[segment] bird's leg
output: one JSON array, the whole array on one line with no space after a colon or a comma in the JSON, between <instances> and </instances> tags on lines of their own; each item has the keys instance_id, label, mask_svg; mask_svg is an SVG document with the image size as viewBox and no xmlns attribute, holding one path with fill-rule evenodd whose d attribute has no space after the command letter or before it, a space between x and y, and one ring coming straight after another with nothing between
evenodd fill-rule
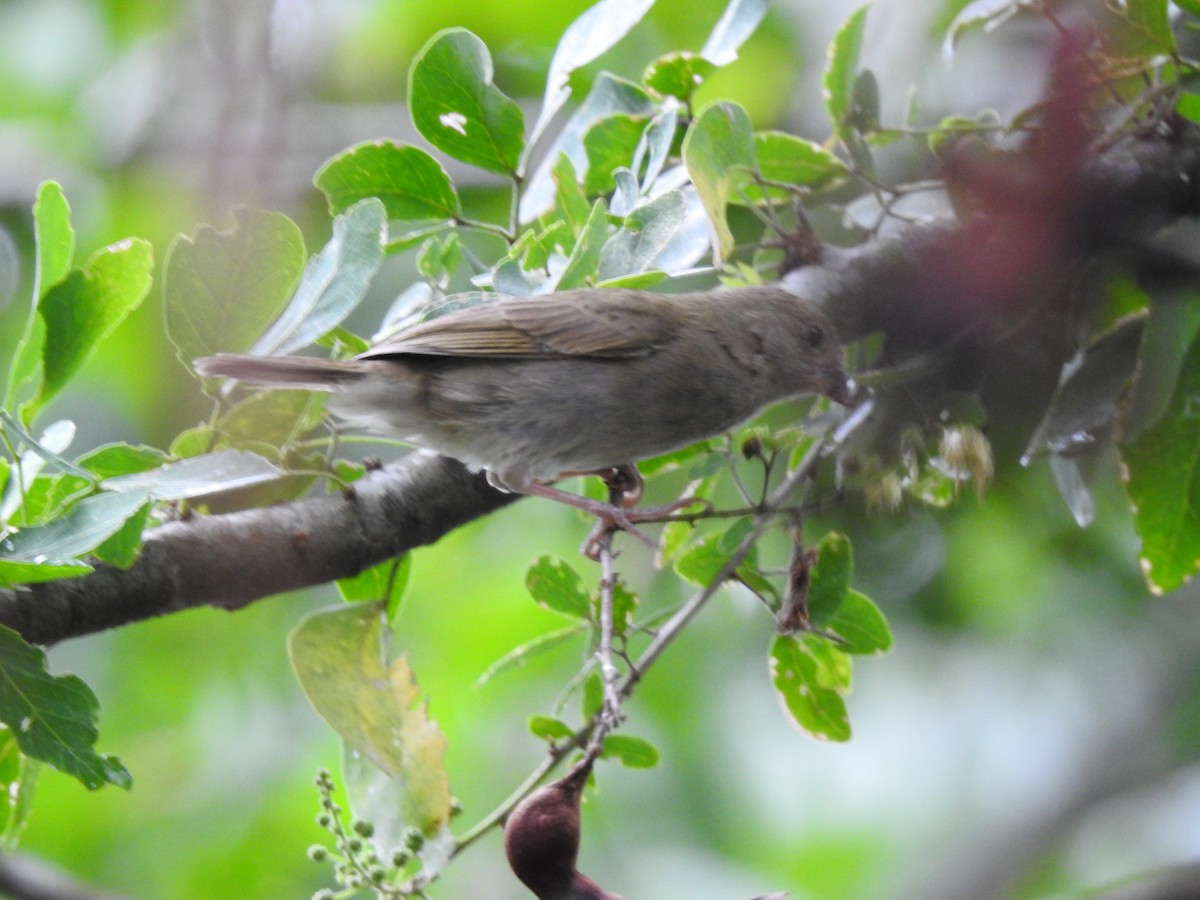
<instances>
[{"instance_id":1,"label":"bird's leg","mask_svg":"<svg viewBox=\"0 0 1200 900\"><path fill-rule=\"evenodd\" d=\"M634 511L612 503L608 503L577 495L537 481L530 481L516 489L523 493L554 500L587 512L595 516L598 522L581 549L590 559L599 560L599 550L596 542L600 534L613 530L625 530L649 546L655 546L653 541L635 527L634 523L639 517Z\"/></svg>"},{"instance_id":2,"label":"bird's leg","mask_svg":"<svg viewBox=\"0 0 1200 900\"><path fill-rule=\"evenodd\" d=\"M635 505L642 495L643 480L634 463L629 463L598 471L562 474L591 474L602 478L609 487L610 502L599 501L568 492L543 483L531 480L514 488L523 493L555 500L590 513L599 520L580 549L590 559L599 560L598 540L607 532L619 529L628 532L648 546L655 547L655 542L636 527L635 522L657 519L686 507L702 501L697 498L688 498L663 506L635 509Z\"/></svg>"},{"instance_id":3,"label":"bird's leg","mask_svg":"<svg viewBox=\"0 0 1200 900\"><path fill-rule=\"evenodd\" d=\"M643 494L644 488L644 481L635 463L626 463L594 474L603 479L609 490L610 503L626 508L631 508L639 502Z\"/></svg>"},{"instance_id":4,"label":"bird's leg","mask_svg":"<svg viewBox=\"0 0 1200 900\"><path fill-rule=\"evenodd\" d=\"M644 481L635 463L626 463L604 469L596 470L568 471L560 473L560 477L593 476L601 478L609 489L609 501L611 505L627 508L633 507L643 497Z\"/></svg>"}]
</instances>

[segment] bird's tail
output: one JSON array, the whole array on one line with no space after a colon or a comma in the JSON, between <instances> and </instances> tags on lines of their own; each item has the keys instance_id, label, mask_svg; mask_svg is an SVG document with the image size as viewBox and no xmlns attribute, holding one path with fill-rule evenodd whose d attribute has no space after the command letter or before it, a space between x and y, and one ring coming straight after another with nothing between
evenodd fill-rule
<instances>
[{"instance_id":1,"label":"bird's tail","mask_svg":"<svg viewBox=\"0 0 1200 900\"><path fill-rule=\"evenodd\" d=\"M298 357L270 357L229 354L219 354L196 359L193 364L196 371L203 376L232 378L272 388L292 388L330 391L360 378L365 374L364 363L352 360L334 360Z\"/></svg>"}]
</instances>

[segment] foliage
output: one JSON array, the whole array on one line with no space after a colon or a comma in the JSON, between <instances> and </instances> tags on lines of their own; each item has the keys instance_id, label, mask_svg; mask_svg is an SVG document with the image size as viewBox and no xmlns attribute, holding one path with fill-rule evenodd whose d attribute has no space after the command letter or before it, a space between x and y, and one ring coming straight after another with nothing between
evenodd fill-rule
<instances>
[{"instance_id":1,"label":"foliage","mask_svg":"<svg viewBox=\"0 0 1200 900\"><path fill-rule=\"evenodd\" d=\"M534 296L586 286L682 288L698 280L755 283L773 278L782 255L761 250L774 239L803 234L816 213L852 220L851 236L868 242L905 217L904 202L927 191L970 219L958 184L885 182L876 155L898 140L945 158L967 143L991 160L1008 159L1021 136L1051 127L1034 108L1000 124L985 114L927 125L881 123L878 83L861 59L869 7L852 12L830 43L821 84L831 136L824 144L755 125L744 106L726 99L695 106L696 88L733 58L765 14L765 3L733 0L700 53L670 52L647 64L639 82L601 71L552 141L548 124L570 99L578 71L618 43L647 13L650 2L601 0L566 30L550 62L541 111L529 130L520 106L498 86L490 49L467 28L448 28L430 37L409 68L408 109L417 131L437 152L503 179L510 196L508 217L472 219L446 166L424 148L383 139L357 144L327 161L314 176L332 217L332 236L310 257L298 226L281 213L241 209L227 231L204 225L171 244L160 275L167 333L181 362L215 352L291 353L316 345L344 357L370 343L346 327L388 258L412 251L424 286L396 297L378 333L502 295ZM849 350L883 413L900 391L921 397L922 411L873 427L812 404L799 428L755 427L646 464L646 473L665 484L682 472L690 497L712 500L716 512L676 515L662 531L659 556L699 592L681 608L655 609L620 578L602 578L594 590L569 562L543 553L524 579L532 600L570 622L511 649L482 675L485 682L544 653L582 644L586 659L552 707L527 723L553 764L596 741L595 754L633 768L654 768L663 756L649 740L614 732L622 704L664 647L723 584L756 597L770 614L793 622L774 636L763 664L786 716L814 738L847 741L853 656L884 653L893 639L880 608L854 587L851 541L833 530L809 547L797 536L787 578L760 543L770 528L800 525L808 504L848 489L874 507L946 506L970 483L983 488L993 471L984 400L928 377L937 354L893 359L885 336L866 336ZM46 181L32 210L37 257L30 309L4 392L0 580L14 586L79 577L102 563L128 568L139 553L143 533L173 509L235 489L266 485L289 497L316 475L339 485L357 475L314 400L277 395L241 396L211 385L212 416L162 449L117 444L68 459L75 426L39 418L151 290L151 245L135 238L116 241L77 265L70 211L60 185ZM405 558L338 582L347 605L312 614L290 636L291 661L308 698L344 742L348 825L325 772L317 780L340 885L391 897L423 892L458 852L505 815L508 805L456 836L444 737L420 698L408 660L387 651L387 627L400 613L410 561ZM1115 441L1141 545L1140 562L1150 591L1174 591L1200 569L1200 494L1195 490L1200 321L1194 295L1133 289L1120 316L1091 308L1072 331L1079 336L1024 459L1049 456L1062 497L1082 525L1095 513L1082 462ZM90 788L131 780L117 760L95 753L97 700L81 680L49 675L42 653L3 631L0 774L14 796L26 792L35 759L70 773ZM1199 118L1200 96L1185 90L1196 67L1178 54L1165 1L1116 4L1105 12L1106 41L1089 58L1116 99L1099 100L1141 119ZM947 54L965 33L1019 16L1055 18L1041 3L967 3L947 30ZM5 834L17 831L25 807L10 810ZM582 707L578 726L565 721L568 699Z\"/></svg>"}]
</instances>

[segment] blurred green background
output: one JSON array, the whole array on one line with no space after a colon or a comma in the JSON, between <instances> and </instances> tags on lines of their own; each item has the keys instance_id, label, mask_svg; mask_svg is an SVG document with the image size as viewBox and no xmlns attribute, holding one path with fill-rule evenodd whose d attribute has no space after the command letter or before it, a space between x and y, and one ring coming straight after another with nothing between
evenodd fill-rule
<instances>
[{"instance_id":1,"label":"blurred green background","mask_svg":"<svg viewBox=\"0 0 1200 900\"><path fill-rule=\"evenodd\" d=\"M890 656L860 661L850 707L856 735L848 745L821 745L793 730L775 703L764 659L774 624L752 597L726 590L652 672L629 707L628 730L658 743L663 764L648 773L601 764L598 794L587 803L581 869L632 900L739 899L787 889L793 898L950 898L1076 895L1082 888L1200 858L1200 716L1195 715L1200 637L1195 591L1150 598L1135 567L1136 545L1113 464L1099 480L1097 526L1077 530L1043 466L1019 468L1020 435L999 435L998 482L983 501L965 495L954 509L865 517L846 508L809 529L844 528L856 542L856 586L884 606L898 637ZM0 3L0 240L10 238L22 263L0 316L7 355L27 309L31 257L29 208L40 180L60 180L73 206L81 255L129 234L150 238L160 263L173 236L205 222L226 228L237 204L280 209L301 223L311 250L326 239L330 221L310 179L323 160L360 139L415 140L404 105L409 59L439 27L469 26L491 47L500 87L524 102L530 122L558 35L588 4L583 0L275 0L5 0ZM306 611L337 600L332 588L261 602L235 614L199 610L55 647L52 668L84 676L102 700L101 750L119 755L135 776L134 790L88 793L70 779L45 771L24 847L99 887L140 898L301 898L331 882L304 854L321 837L312 774L321 764L337 770L339 743L302 698L286 662L285 635ZM502 800L541 757L542 746L525 731L525 717L548 709L582 660L581 644L560 650L480 688L474 683L489 664L518 643L565 623L524 594L524 568L542 552L573 559L586 525L576 514L529 500L454 534L419 555L396 633L449 740L448 769L469 824ZM988 106L1010 112L1035 98L1045 78L1045 33L1025 25L967 40L951 65L942 60L936 28L959 4L879 0L871 10L864 58L883 85L885 118L898 116L914 83L926 118ZM163 446L207 412L198 387L165 340L155 294L49 413L79 423L76 452L112 439ZM736 63L714 75L699 94L742 102L758 127L780 127L819 140L826 136L818 80L825 47L850 3L778 2ZM700 48L724 6L721 0L661 0L628 39L572 80L578 97L601 67L632 77L662 51ZM528 896L508 871L496 832L453 864L432 896L504 900ZM655 609L677 601L679 587L630 542L620 567ZM367 333L411 275L411 259L390 260L361 315ZM449 168L479 215L504 204L493 183L456 165ZM911 170L921 158L898 150L887 164Z\"/></svg>"}]
</instances>

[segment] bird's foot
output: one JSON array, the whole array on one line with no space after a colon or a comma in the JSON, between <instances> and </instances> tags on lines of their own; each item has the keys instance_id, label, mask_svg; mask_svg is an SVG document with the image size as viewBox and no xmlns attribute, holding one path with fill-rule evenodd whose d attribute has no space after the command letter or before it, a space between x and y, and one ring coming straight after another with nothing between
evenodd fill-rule
<instances>
[{"instance_id":1,"label":"bird's foot","mask_svg":"<svg viewBox=\"0 0 1200 900\"><path fill-rule=\"evenodd\" d=\"M687 507L699 504L711 505L706 499L693 497L679 500L670 504L653 507L631 508L609 504L597 503L597 509L593 510L598 520L581 547L581 552L594 562L599 559L601 544L606 535L618 530L627 532L652 549L657 547L656 542L636 526L637 522L657 521Z\"/></svg>"},{"instance_id":2,"label":"bird's foot","mask_svg":"<svg viewBox=\"0 0 1200 900\"><path fill-rule=\"evenodd\" d=\"M585 511L595 516L597 523L581 547L581 551L592 560L599 560L602 541L606 535L619 530L627 532L651 548L656 546L655 542L635 525L639 522L659 520L689 506L709 502L700 498L686 498L663 506L636 508L632 506L641 492L641 479L635 467L628 465L605 471L602 475L611 488L610 494L619 502L605 502L577 495L537 481L529 481L516 489L529 495L555 500ZM631 502L629 486L637 488Z\"/></svg>"}]
</instances>

